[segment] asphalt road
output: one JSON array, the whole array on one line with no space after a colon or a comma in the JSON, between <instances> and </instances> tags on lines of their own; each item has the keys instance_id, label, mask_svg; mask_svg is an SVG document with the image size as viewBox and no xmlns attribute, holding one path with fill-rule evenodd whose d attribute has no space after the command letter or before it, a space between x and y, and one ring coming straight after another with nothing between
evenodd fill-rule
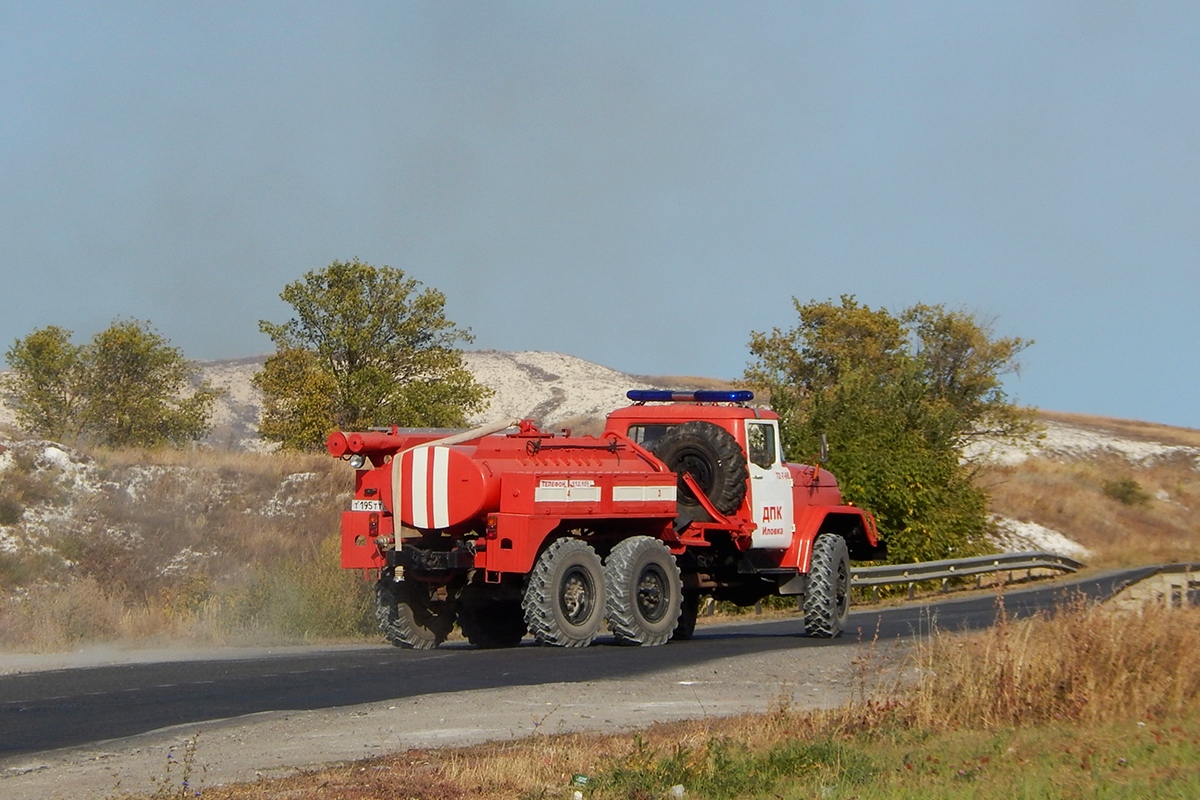
<instances>
[{"instance_id":1,"label":"asphalt road","mask_svg":"<svg viewBox=\"0 0 1200 800\"><path fill-rule=\"evenodd\" d=\"M381 646L306 655L277 655L255 659L137 664L0 675L0 759L138 734L173 725L234 717L265 711L321 709L423 695L510 686L609 679L740 655L793 648L801 659L805 648L849 645L877 637L884 640L927 634L933 624L944 630L982 628L994 623L998 609L993 595L977 596L853 613L845 636L834 640L809 639L798 632L798 619L699 627L693 640L654 648L624 648L604 639L587 649L546 648L528 644L506 650L475 650L466 645L452 645L433 651L412 651ZM1068 595L1079 591L1098 599L1157 571L1151 566L1005 593L1005 611L1013 618L1056 607Z\"/></svg>"}]
</instances>

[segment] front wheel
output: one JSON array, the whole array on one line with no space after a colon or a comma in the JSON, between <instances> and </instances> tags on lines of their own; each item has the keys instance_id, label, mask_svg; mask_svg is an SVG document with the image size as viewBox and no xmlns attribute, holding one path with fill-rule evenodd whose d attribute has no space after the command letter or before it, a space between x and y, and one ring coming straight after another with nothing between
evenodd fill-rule
<instances>
[{"instance_id":1,"label":"front wheel","mask_svg":"<svg viewBox=\"0 0 1200 800\"><path fill-rule=\"evenodd\" d=\"M454 602L437 598L437 587L431 584L414 581L395 582L386 578L376 583L376 617L387 640L396 646L414 649L432 649L443 643L453 628L455 616Z\"/></svg>"},{"instance_id":2,"label":"front wheel","mask_svg":"<svg viewBox=\"0 0 1200 800\"><path fill-rule=\"evenodd\" d=\"M586 647L593 641L603 623L605 602L605 580L601 560L590 545L578 539L562 538L552 543L538 559L530 576L523 602L524 618L530 632L540 644L568 647Z\"/></svg>"},{"instance_id":3,"label":"front wheel","mask_svg":"<svg viewBox=\"0 0 1200 800\"><path fill-rule=\"evenodd\" d=\"M669 549L660 540L647 536L636 536L622 541L615 546L605 561L605 576L608 592L606 610L609 629L620 643L648 646L661 645L670 639L680 620L682 589L679 567Z\"/></svg>"},{"instance_id":4,"label":"front wheel","mask_svg":"<svg viewBox=\"0 0 1200 800\"><path fill-rule=\"evenodd\" d=\"M832 638L841 634L845 627L849 612L850 590L850 563L848 549L844 538L838 535L825 533L818 536L814 543L807 593L803 603L806 631L809 636L820 638Z\"/></svg>"}]
</instances>

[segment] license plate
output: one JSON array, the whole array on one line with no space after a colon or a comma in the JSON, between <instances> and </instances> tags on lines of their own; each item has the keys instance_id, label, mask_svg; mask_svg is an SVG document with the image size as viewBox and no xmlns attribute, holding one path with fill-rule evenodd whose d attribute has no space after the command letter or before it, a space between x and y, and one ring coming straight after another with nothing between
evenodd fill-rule
<instances>
[{"instance_id":1,"label":"license plate","mask_svg":"<svg viewBox=\"0 0 1200 800\"><path fill-rule=\"evenodd\" d=\"M378 500L371 500L356 499L352 500L350 511L375 512L382 512L384 509L382 501Z\"/></svg>"}]
</instances>

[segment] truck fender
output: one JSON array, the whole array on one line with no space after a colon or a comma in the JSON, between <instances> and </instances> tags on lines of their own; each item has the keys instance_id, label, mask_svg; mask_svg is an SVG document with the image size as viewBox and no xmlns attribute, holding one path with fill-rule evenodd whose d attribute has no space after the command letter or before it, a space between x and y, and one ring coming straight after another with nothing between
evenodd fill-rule
<instances>
[{"instance_id":1,"label":"truck fender","mask_svg":"<svg viewBox=\"0 0 1200 800\"><path fill-rule=\"evenodd\" d=\"M477 540L475 568L495 573L503 572L526 574L531 571L549 536L560 524L560 518L549 516L531 516L526 514L501 512L491 516L495 517L495 534Z\"/></svg>"},{"instance_id":2,"label":"truck fender","mask_svg":"<svg viewBox=\"0 0 1200 800\"><path fill-rule=\"evenodd\" d=\"M791 545L785 553L781 566L795 568L801 573L807 573L811 567L813 542L819 534L829 532L841 535L846 541L852 557L860 559L868 558L879 548L877 531L873 516L854 506L836 506L828 507L808 506L797 510L796 532Z\"/></svg>"}]
</instances>

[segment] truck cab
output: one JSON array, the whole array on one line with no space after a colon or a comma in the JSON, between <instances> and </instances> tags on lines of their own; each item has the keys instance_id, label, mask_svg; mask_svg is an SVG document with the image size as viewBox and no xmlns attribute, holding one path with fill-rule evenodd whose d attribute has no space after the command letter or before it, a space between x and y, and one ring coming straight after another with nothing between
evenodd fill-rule
<instances>
[{"instance_id":1,"label":"truck cab","mask_svg":"<svg viewBox=\"0 0 1200 800\"><path fill-rule=\"evenodd\" d=\"M799 549L806 534L810 540L817 532L808 530L814 522L838 528L853 553L862 558L878 547L874 526L860 510L845 505L834 475L816 465L790 464L784 459L777 412L747 405L754 395L746 390L680 392L665 390L634 390L627 394L634 404L608 414L605 431L624 436L667 462L668 467L682 476L678 490L681 523L736 523L749 534L741 540L743 548L783 551ZM734 485L733 495L741 502L729 502L720 510L723 520L714 519L710 509L705 509L683 480L683 474L690 474L711 501L713 491L720 495L725 482ZM692 435L690 443L674 444L681 426L686 426ZM841 518L836 512L828 519L832 509L846 508ZM813 520L813 509L820 509L821 520ZM744 494L737 493L737 484L745 485Z\"/></svg>"}]
</instances>

